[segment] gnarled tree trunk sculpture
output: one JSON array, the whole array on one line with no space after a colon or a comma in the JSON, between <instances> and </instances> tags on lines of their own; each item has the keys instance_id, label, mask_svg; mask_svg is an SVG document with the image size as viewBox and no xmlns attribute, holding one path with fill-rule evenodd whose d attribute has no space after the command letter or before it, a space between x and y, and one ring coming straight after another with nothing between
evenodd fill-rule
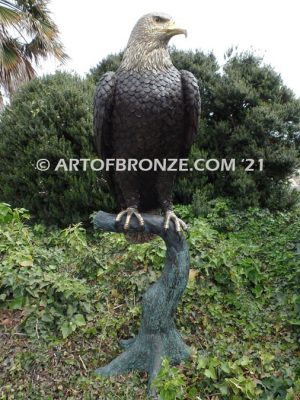
<instances>
[{"instance_id":1,"label":"gnarled tree trunk sculpture","mask_svg":"<svg viewBox=\"0 0 300 400\"><path fill-rule=\"evenodd\" d=\"M187 285L189 270L189 256L187 243L183 235L176 232L172 223L167 233L163 227L163 218L155 215L143 214L145 225L145 232L155 234L161 237L166 242L166 256L164 268L160 277L156 283L150 286L143 297L142 306L142 319L140 328L136 337L120 342L125 351L107 365L96 370L97 374L104 376L118 375L134 370L146 371L149 375L148 389L151 394L151 383L160 369L162 358L168 357L172 364L177 364L189 356L189 348L183 341L176 329L174 319L177 305ZM94 216L94 224L95 228L111 232L117 232L115 221L116 216L100 211ZM139 231L140 227L135 219L132 219L130 231Z\"/></svg>"}]
</instances>

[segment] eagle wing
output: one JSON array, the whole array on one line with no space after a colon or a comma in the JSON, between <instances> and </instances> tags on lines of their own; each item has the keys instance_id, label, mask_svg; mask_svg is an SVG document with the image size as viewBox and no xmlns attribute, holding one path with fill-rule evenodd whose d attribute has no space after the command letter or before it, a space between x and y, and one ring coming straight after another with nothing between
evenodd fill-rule
<instances>
[{"instance_id":1,"label":"eagle wing","mask_svg":"<svg viewBox=\"0 0 300 400\"><path fill-rule=\"evenodd\" d=\"M201 102L199 89L197 80L194 75L190 72L185 70L180 70L181 76L183 94L185 117L185 134L182 152L181 157L187 157L190 151L192 145L195 140L197 134L199 123L199 119L201 106Z\"/></svg>"},{"instance_id":2,"label":"eagle wing","mask_svg":"<svg viewBox=\"0 0 300 400\"><path fill-rule=\"evenodd\" d=\"M101 78L96 88L94 100L94 117L93 121L94 131L94 144L98 155L104 160L108 158L113 158L113 136L111 120L113 111L115 87L116 87L116 78L114 72L106 72ZM114 171L111 169L105 173L106 180L115 200L116 200L119 206L124 207L124 200L121 192L114 178Z\"/></svg>"},{"instance_id":3,"label":"eagle wing","mask_svg":"<svg viewBox=\"0 0 300 400\"><path fill-rule=\"evenodd\" d=\"M111 119L113 107L114 94L115 90L115 81L116 81L114 72L106 72L101 78L96 88L94 100L94 117L93 121L94 129L94 142L96 149L98 155L104 159L110 157L113 149L112 150L113 141L111 129Z\"/></svg>"}]
</instances>

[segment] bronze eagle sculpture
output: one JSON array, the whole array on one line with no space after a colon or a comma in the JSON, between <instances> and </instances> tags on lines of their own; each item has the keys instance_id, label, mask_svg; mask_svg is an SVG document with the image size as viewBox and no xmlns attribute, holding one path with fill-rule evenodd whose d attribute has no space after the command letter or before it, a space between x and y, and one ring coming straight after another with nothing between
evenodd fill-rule
<instances>
[{"instance_id":1,"label":"bronze eagle sculpture","mask_svg":"<svg viewBox=\"0 0 300 400\"><path fill-rule=\"evenodd\" d=\"M94 136L97 153L103 160L110 159L162 160L187 158L197 132L200 110L200 96L197 80L191 72L184 70L177 70L171 60L167 47L170 37L179 34L186 34L185 30L178 27L170 16L163 13L150 13L140 18L134 27L131 34L120 65L116 72L107 72L101 78L97 86L94 101ZM117 224L126 216L124 229L129 230L131 218L135 216L143 228L144 222L141 213L160 209L165 213L164 228L168 229L172 220L178 233L187 226L172 210L172 195L174 183L177 172L164 170L148 171L129 170L121 171L110 169L107 173L107 180L118 206L121 210L116 219Z\"/></svg>"}]
</instances>

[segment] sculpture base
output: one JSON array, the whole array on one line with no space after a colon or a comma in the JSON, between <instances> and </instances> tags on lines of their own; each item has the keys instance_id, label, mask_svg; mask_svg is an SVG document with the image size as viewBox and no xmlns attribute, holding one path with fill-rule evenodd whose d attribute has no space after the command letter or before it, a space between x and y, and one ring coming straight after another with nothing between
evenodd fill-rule
<instances>
[{"instance_id":1,"label":"sculpture base","mask_svg":"<svg viewBox=\"0 0 300 400\"><path fill-rule=\"evenodd\" d=\"M135 370L147 372L149 375L148 389L150 392L150 387L153 380L157 374L161 366L162 359L166 357L170 360L171 364L175 365L188 358L190 354L188 346L184 343L176 329L175 328L166 333L156 333L150 334L141 332L134 338L120 341L120 345L126 350L105 366L97 369L95 373L102 376L110 376L123 374Z\"/></svg>"},{"instance_id":2,"label":"sculpture base","mask_svg":"<svg viewBox=\"0 0 300 400\"><path fill-rule=\"evenodd\" d=\"M163 227L163 217L143 213L145 224L145 232L161 236L166 244L166 255L164 267L161 275L157 282L150 286L143 297L141 326L138 335L134 338L119 342L125 351L105 366L97 369L95 373L102 376L109 376L123 374L135 370L144 371L149 374L148 389L148 394L155 395L155 390L151 389L151 384L159 371L164 357L169 359L171 364L176 365L188 357L190 353L188 346L184 343L176 329L174 321L176 309L178 303L186 287L189 273L189 256L187 243L183 235L177 233L174 227L166 231ZM95 227L108 231L115 232L115 216L99 211L94 218ZM139 229L138 223L134 221L132 228L134 232Z\"/></svg>"}]
</instances>

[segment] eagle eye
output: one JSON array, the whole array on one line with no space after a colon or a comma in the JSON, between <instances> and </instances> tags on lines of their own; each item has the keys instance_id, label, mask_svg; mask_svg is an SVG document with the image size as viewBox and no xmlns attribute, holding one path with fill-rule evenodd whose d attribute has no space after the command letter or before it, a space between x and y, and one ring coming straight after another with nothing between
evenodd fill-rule
<instances>
[{"instance_id":1,"label":"eagle eye","mask_svg":"<svg viewBox=\"0 0 300 400\"><path fill-rule=\"evenodd\" d=\"M158 23L166 22L166 19L158 16L154 16L154 21Z\"/></svg>"}]
</instances>

